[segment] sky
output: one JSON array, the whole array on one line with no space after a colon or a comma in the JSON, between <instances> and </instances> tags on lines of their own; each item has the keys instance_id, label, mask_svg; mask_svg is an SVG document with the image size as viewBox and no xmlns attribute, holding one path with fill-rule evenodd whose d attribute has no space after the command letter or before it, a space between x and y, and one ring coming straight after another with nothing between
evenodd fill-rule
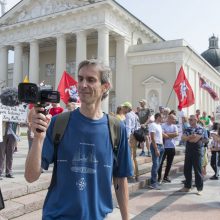
<instances>
[{"instance_id":1,"label":"sky","mask_svg":"<svg viewBox=\"0 0 220 220\"><path fill-rule=\"evenodd\" d=\"M166 40L184 39L194 50L200 54L208 49L209 44L208 40L213 34L218 37L220 36L220 15L219 11L220 5L220 0L115 0L134 15L163 38ZM6 0L7 4L6 8L7 10L14 6L20 0Z\"/></svg>"}]
</instances>

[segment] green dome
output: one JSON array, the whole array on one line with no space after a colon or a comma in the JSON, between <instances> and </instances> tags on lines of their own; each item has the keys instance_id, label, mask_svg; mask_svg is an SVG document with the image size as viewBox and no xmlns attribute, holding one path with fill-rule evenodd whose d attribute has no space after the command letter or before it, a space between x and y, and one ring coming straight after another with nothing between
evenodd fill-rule
<instances>
[{"instance_id":1,"label":"green dome","mask_svg":"<svg viewBox=\"0 0 220 220\"><path fill-rule=\"evenodd\" d=\"M209 49L202 53L201 56L207 61L215 68L220 66L220 50L218 46L218 38L213 35L213 36L209 38Z\"/></svg>"}]
</instances>

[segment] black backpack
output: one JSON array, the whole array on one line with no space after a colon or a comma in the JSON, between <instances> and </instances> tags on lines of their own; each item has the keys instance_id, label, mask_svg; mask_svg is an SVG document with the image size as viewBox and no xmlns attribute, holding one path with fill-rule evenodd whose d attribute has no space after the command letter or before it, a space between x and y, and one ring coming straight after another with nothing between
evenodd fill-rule
<instances>
[{"instance_id":1,"label":"black backpack","mask_svg":"<svg viewBox=\"0 0 220 220\"><path fill-rule=\"evenodd\" d=\"M52 138L54 145L54 159L53 157L54 164L51 182L49 188L51 190L56 183L57 167L57 161L58 147L61 141L64 134L66 128L68 124L71 112L72 111L70 111L58 114L54 124ZM113 116L107 114L108 123L109 131L110 138L113 149L114 163L114 168L117 168L118 164L117 158L118 154L118 150L120 141L120 120Z\"/></svg>"}]
</instances>

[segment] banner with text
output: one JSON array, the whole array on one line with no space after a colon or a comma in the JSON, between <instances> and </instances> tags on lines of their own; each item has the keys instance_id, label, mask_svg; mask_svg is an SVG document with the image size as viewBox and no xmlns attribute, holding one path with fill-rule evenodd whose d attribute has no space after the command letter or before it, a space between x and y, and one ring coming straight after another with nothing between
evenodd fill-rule
<instances>
[{"instance_id":1,"label":"banner with text","mask_svg":"<svg viewBox=\"0 0 220 220\"><path fill-rule=\"evenodd\" d=\"M0 104L0 115L2 115L2 119L3 121L7 121L21 123L26 123L27 116L27 112L28 108L27 109L27 104L20 104L19 106L9 107L11 106L6 106L1 103Z\"/></svg>"}]
</instances>

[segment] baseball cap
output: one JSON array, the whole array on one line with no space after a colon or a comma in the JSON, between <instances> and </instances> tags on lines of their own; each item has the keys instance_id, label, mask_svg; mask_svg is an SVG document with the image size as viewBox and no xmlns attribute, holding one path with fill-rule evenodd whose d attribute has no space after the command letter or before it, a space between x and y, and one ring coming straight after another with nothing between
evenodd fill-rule
<instances>
[{"instance_id":1,"label":"baseball cap","mask_svg":"<svg viewBox=\"0 0 220 220\"><path fill-rule=\"evenodd\" d=\"M138 102L141 103L145 103L146 105L147 101L144 99L142 99Z\"/></svg>"},{"instance_id":2,"label":"baseball cap","mask_svg":"<svg viewBox=\"0 0 220 220\"><path fill-rule=\"evenodd\" d=\"M123 103L122 106L123 107L127 107L131 109L132 109L132 104L129 102L127 101Z\"/></svg>"}]
</instances>

